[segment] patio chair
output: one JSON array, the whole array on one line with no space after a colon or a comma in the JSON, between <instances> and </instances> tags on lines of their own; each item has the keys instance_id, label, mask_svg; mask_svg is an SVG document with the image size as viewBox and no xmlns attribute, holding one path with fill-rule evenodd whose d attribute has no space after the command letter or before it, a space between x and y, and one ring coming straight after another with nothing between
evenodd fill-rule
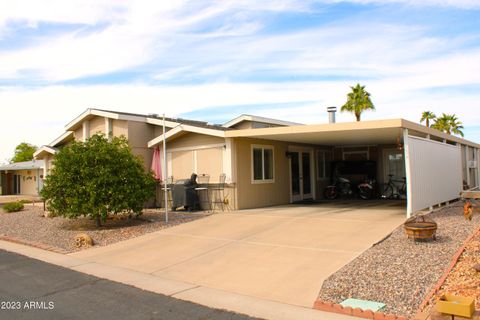
<instances>
[{"instance_id":1,"label":"patio chair","mask_svg":"<svg viewBox=\"0 0 480 320\"><path fill-rule=\"evenodd\" d=\"M212 206L212 211L214 214L215 208L218 204L221 206L222 211L225 211L225 197L224 190L225 188L226 174L222 173L219 177L219 182L216 184L212 184L210 188L210 191L212 199L211 208Z\"/></svg>"},{"instance_id":2,"label":"patio chair","mask_svg":"<svg viewBox=\"0 0 480 320\"><path fill-rule=\"evenodd\" d=\"M199 204L198 202L200 208L205 210L203 205L202 207L201 203L205 204L205 202L209 208L210 206L210 198L209 189L208 187L210 179L210 175L208 174L201 174L197 176L197 181L198 185L195 189L198 195L197 199L198 199ZM205 193L204 197L203 198L201 193Z\"/></svg>"}]
</instances>

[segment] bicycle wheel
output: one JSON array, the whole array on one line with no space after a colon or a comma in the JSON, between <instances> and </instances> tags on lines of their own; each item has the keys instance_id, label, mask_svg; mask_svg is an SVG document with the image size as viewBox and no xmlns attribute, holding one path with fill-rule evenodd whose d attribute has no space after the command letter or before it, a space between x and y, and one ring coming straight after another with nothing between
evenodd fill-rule
<instances>
[{"instance_id":1,"label":"bicycle wheel","mask_svg":"<svg viewBox=\"0 0 480 320\"><path fill-rule=\"evenodd\" d=\"M361 199L365 200L369 200L372 198L373 194L373 190L370 188L366 186L360 186L359 189L359 195Z\"/></svg>"},{"instance_id":2,"label":"bicycle wheel","mask_svg":"<svg viewBox=\"0 0 480 320\"><path fill-rule=\"evenodd\" d=\"M338 196L338 192L336 187L334 186L329 186L325 188L324 193L325 198L328 199L332 200L337 198Z\"/></svg>"},{"instance_id":3,"label":"bicycle wheel","mask_svg":"<svg viewBox=\"0 0 480 320\"><path fill-rule=\"evenodd\" d=\"M387 184L385 187L383 192L381 196L382 199L392 199L393 195L394 197L393 189L391 185Z\"/></svg>"}]
</instances>

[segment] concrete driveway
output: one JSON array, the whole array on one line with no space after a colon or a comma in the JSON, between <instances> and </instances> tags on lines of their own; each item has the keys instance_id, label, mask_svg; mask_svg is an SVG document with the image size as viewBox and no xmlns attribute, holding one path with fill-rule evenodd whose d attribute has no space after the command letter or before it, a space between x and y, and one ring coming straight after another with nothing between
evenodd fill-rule
<instances>
[{"instance_id":1,"label":"concrete driveway","mask_svg":"<svg viewBox=\"0 0 480 320\"><path fill-rule=\"evenodd\" d=\"M405 209L399 202L371 201L338 201L307 205L291 205L217 214L198 220L111 245L74 253L70 256L102 264L130 269L154 275L163 278L289 304L308 307L312 306L324 279L388 234L405 220Z\"/></svg>"}]
</instances>

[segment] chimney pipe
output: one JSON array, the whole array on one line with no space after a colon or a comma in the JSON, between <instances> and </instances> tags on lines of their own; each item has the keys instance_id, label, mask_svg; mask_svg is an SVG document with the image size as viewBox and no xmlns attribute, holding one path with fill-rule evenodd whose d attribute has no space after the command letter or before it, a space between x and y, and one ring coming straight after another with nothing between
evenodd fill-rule
<instances>
[{"instance_id":1,"label":"chimney pipe","mask_svg":"<svg viewBox=\"0 0 480 320\"><path fill-rule=\"evenodd\" d=\"M337 108L333 106L331 107L327 107L327 111L329 116L329 123L332 124L330 123L335 123L336 121L335 117L337 109Z\"/></svg>"}]
</instances>

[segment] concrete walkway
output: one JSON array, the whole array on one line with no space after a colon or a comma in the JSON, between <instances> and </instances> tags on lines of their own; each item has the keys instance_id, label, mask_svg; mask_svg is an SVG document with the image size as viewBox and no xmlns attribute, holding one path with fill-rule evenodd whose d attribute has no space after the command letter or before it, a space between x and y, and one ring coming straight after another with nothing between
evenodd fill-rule
<instances>
[{"instance_id":1,"label":"concrete walkway","mask_svg":"<svg viewBox=\"0 0 480 320\"><path fill-rule=\"evenodd\" d=\"M112 270L131 270L136 277L143 277L146 285L153 285L160 281L165 288L174 287L168 294L175 293L176 297L188 299L217 308L218 299L212 292L223 292L223 299L238 301L235 297L242 296L245 301L244 308L249 309L253 299L286 305L311 308L316 298L324 279L387 235L405 219L404 207L395 202L364 201L360 202L343 201L309 205L293 205L212 215L206 218L146 235L105 247L101 247L70 254L71 258L91 262L74 268L85 273L95 267L97 277L103 268L108 268L109 272L105 271L105 277Z\"/></svg>"}]
</instances>

